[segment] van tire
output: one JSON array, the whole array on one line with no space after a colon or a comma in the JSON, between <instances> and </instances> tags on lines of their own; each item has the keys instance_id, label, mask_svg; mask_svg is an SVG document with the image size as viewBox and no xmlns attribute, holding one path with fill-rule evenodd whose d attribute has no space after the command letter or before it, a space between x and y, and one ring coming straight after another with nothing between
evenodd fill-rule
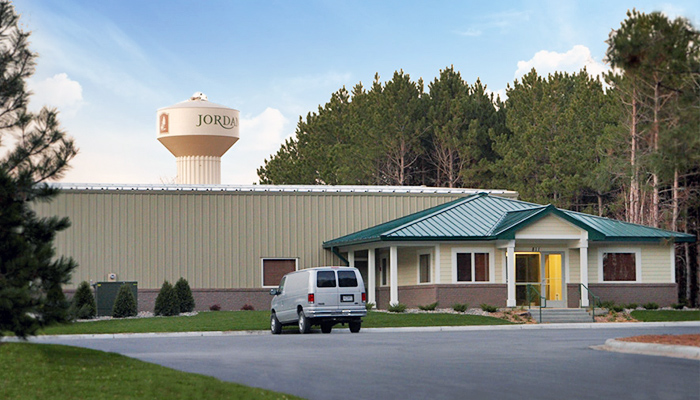
<instances>
[{"instance_id":1,"label":"van tire","mask_svg":"<svg viewBox=\"0 0 700 400\"><path fill-rule=\"evenodd\" d=\"M272 334L280 334L282 330L282 326L276 316L276 313L273 312L271 315L271 330Z\"/></svg>"},{"instance_id":2,"label":"van tire","mask_svg":"<svg viewBox=\"0 0 700 400\"><path fill-rule=\"evenodd\" d=\"M321 329L322 333L327 333L325 334L331 333L333 325L332 323L328 322L323 322L325 323L321 323Z\"/></svg>"},{"instance_id":3,"label":"van tire","mask_svg":"<svg viewBox=\"0 0 700 400\"><path fill-rule=\"evenodd\" d=\"M303 310L300 310L298 315L299 317L298 321L299 331L301 334L305 334L309 333L311 329L311 325L309 320L304 314Z\"/></svg>"},{"instance_id":4,"label":"van tire","mask_svg":"<svg viewBox=\"0 0 700 400\"><path fill-rule=\"evenodd\" d=\"M351 321L350 323L349 321L349 326L350 332L355 333L356 333L360 332L361 328L361 321Z\"/></svg>"}]
</instances>

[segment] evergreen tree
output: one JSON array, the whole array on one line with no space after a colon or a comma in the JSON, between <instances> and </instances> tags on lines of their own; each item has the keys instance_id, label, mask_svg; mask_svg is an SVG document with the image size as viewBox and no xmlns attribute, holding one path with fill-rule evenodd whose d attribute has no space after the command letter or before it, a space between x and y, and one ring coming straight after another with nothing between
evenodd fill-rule
<instances>
[{"instance_id":1,"label":"evergreen tree","mask_svg":"<svg viewBox=\"0 0 700 400\"><path fill-rule=\"evenodd\" d=\"M172 285L166 280L163 284L156 299L155 304L154 314L158 316L169 316L178 315L180 312L180 306L178 297Z\"/></svg>"},{"instance_id":2,"label":"evergreen tree","mask_svg":"<svg viewBox=\"0 0 700 400\"><path fill-rule=\"evenodd\" d=\"M136 300L129 285L123 284L120 288L117 295L113 308L112 315L115 318L119 318L132 317L137 315L137 305Z\"/></svg>"},{"instance_id":3,"label":"evergreen tree","mask_svg":"<svg viewBox=\"0 0 700 400\"><path fill-rule=\"evenodd\" d=\"M78 287L72 299L71 306L71 310L70 314L77 319L90 319L96 317L96 304L92 289L87 281L83 281Z\"/></svg>"},{"instance_id":4,"label":"evergreen tree","mask_svg":"<svg viewBox=\"0 0 700 400\"><path fill-rule=\"evenodd\" d=\"M180 308L180 312L192 312L195 307L195 303L189 284L187 280L181 277L176 283L174 288L179 301Z\"/></svg>"},{"instance_id":5,"label":"evergreen tree","mask_svg":"<svg viewBox=\"0 0 700 400\"><path fill-rule=\"evenodd\" d=\"M36 55L29 50L28 43L29 33L24 32L18 27L19 18L10 2L0 0L0 138L11 136L17 139L0 160L0 332L12 332L21 338L35 334L37 330L53 323L66 321L69 304L63 295L62 286L70 281L71 272L77 265L72 259L63 257L56 258L53 241L57 232L67 229L70 225L68 218L38 218L30 205L35 202L51 201L59 192L42 182L60 178L66 171L69 161L77 152L72 140L60 129L56 111L43 108L37 115L27 111L29 95L25 82L34 72Z\"/></svg>"}]
</instances>

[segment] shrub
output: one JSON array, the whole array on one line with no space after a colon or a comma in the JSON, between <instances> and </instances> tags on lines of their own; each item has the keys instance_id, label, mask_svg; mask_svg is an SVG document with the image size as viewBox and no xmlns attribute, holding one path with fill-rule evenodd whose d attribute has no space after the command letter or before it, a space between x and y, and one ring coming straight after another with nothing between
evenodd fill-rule
<instances>
[{"instance_id":1,"label":"shrub","mask_svg":"<svg viewBox=\"0 0 700 400\"><path fill-rule=\"evenodd\" d=\"M218 304L214 304L212 305L211 305L209 309L211 310L209 311L219 311L221 310L221 306Z\"/></svg>"},{"instance_id":2,"label":"shrub","mask_svg":"<svg viewBox=\"0 0 700 400\"><path fill-rule=\"evenodd\" d=\"M625 308L623 305L617 305L613 304L609 309L615 312L620 313L618 312L623 312Z\"/></svg>"},{"instance_id":3,"label":"shrub","mask_svg":"<svg viewBox=\"0 0 700 400\"><path fill-rule=\"evenodd\" d=\"M113 307L112 316L116 318L132 317L137 315L137 304L131 289L129 285L124 284L120 287Z\"/></svg>"},{"instance_id":4,"label":"shrub","mask_svg":"<svg viewBox=\"0 0 700 400\"><path fill-rule=\"evenodd\" d=\"M438 302L437 302L422 306L419 306L419 309L425 311L433 311L437 308L438 304Z\"/></svg>"},{"instance_id":5,"label":"shrub","mask_svg":"<svg viewBox=\"0 0 700 400\"><path fill-rule=\"evenodd\" d=\"M180 307L177 295L172 285L166 280L163 284L156 299L154 311L155 315L169 316L178 315L180 311Z\"/></svg>"},{"instance_id":6,"label":"shrub","mask_svg":"<svg viewBox=\"0 0 700 400\"><path fill-rule=\"evenodd\" d=\"M650 303L643 304L643 308L647 309L648 310L655 310L659 308L659 306L657 303L653 302L648 302Z\"/></svg>"},{"instance_id":7,"label":"shrub","mask_svg":"<svg viewBox=\"0 0 700 400\"><path fill-rule=\"evenodd\" d=\"M371 311L375 307L375 303L371 302L367 302L366 305L366 309L367 311Z\"/></svg>"},{"instance_id":8,"label":"shrub","mask_svg":"<svg viewBox=\"0 0 700 400\"><path fill-rule=\"evenodd\" d=\"M458 303L456 303L452 305L453 310L457 312L466 312L468 308L468 304L466 303L462 304Z\"/></svg>"},{"instance_id":9,"label":"shrub","mask_svg":"<svg viewBox=\"0 0 700 400\"><path fill-rule=\"evenodd\" d=\"M179 312L192 312L195 307L195 302L189 285L187 280L181 277L176 283L174 288L178 298L179 302Z\"/></svg>"},{"instance_id":10,"label":"shrub","mask_svg":"<svg viewBox=\"0 0 700 400\"><path fill-rule=\"evenodd\" d=\"M684 308L684 304L680 303L674 303L670 305L672 308L678 310L682 310Z\"/></svg>"},{"instance_id":11,"label":"shrub","mask_svg":"<svg viewBox=\"0 0 700 400\"><path fill-rule=\"evenodd\" d=\"M253 311L254 309L254 307L252 305L248 304L244 304L241 308L241 310L246 311Z\"/></svg>"},{"instance_id":12,"label":"shrub","mask_svg":"<svg viewBox=\"0 0 700 400\"><path fill-rule=\"evenodd\" d=\"M407 307L405 304L399 303L395 303L397 304L391 305L389 306L387 310L390 312L397 313L404 313Z\"/></svg>"},{"instance_id":13,"label":"shrub","mask_svg":"<svg viewBox=\"0 0 700 400\"><path fill-rule=\"evenodd\" d=\"M73 318L80 319L90 319L96 317L96 306L95 299L93 295L91 287L87 281L82 281L78 287L71 301L70 314Z\"/></svg>"},{"instance_id":14,"label":"shrub","mask_svg":"<svg viewBox=\"0 0 700 400\"><path fill-rule=\"evenodd\" d=\"M601 301L603 302L599 302L598 305L600 308L604 308L610 310L615 304L615 302L613 301Z\"/></svg>"},{"instance_id":15,"label":"shrub","mask_svg":"<svg viewBox=\"0 0 700 400\"><path fill-rule=\"evenodd\" d=\"M635 309L639 306L638 305L637 303L630 303L626 305L625 308L630 309Z\"/></svg>"},{"instance_id":16,"label":"shrub","mask_svg":"<svg viewBox=\"0 0 700 400\"><path fill-rule=\"evenodd\" d=\"M496 312L498 311L498 307L489 305L490 304L482 303L480 306L482 310L491 313Z\"/></svg>"}]
</instances>

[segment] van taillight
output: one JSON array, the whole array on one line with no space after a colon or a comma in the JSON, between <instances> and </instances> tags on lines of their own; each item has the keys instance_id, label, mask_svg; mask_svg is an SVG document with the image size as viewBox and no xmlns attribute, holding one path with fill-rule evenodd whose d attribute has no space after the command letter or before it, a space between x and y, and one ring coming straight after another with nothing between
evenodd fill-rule
<instances>
[{"instance_id":1,"label":"van taillight","mask_svg":"<svg viewBox=\"0 0 700 400\"><path fill-rule=\"evenodd\" d=\"M362 298L362 302L366 302L366 294L364 291L361 296Z\"/></svg>"},{"instance_id":2,"label":"van taillight","mask_svg":"<svg viewBox=\"0 0 700 400\"><path fill-rule=\"evenodd\" d=\"M313 293L309 293L308 296L308 303L310 304L314 304L315 298L314 299L314 295Z\"/></svg>"}]
</instances>

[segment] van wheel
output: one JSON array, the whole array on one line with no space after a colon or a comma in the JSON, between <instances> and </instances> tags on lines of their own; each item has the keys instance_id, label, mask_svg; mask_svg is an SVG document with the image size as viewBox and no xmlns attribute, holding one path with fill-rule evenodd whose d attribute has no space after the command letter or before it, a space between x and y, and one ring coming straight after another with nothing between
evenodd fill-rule
<instances>
[{"instance_id":1,"label":"van wheel","mask_svg":"<svg viewBox=\"0 0 700 400\"><path fill-rule=\"evenodd\" d=\"M309 319L305 316L303 310L301 310L298 315L299 317L298 321L299 331L300 333L305 334L310 332L311 328Z\"/></svg>"},{"instance_id":2,"label":"van wheel","mask_svg":"<svg viewBox=\"0 0 700 400\"><path fill-rule=\"evenodd\" d=\"M354 333L358 333L360 331L361 327L361 321L351 321L353 322L349 322L349 326L350 332Z\"/></svg>"},{"instance_id":3,"label":"van wheel","mask_svg":"<svg viewBox=\"0 0 700 400\"><path fill-rule=\"evenodd\" d=\"M270 323L272 335L273 334L280 334L282 330L282 326L276 316L276 313L272 313L271 316L271 325Z\"/></svg>"},{"instance_id":4,"label":"van wheel","mask_svg":"<svg viewBox=\"0 0 700 400\"><path fill-rule=\"evenodd\" d=\"M331 333L333 325L330 323L326 322L321 324L321 329L322 333L327 333L325 334Z\"/></svg>"}]
</instances>

